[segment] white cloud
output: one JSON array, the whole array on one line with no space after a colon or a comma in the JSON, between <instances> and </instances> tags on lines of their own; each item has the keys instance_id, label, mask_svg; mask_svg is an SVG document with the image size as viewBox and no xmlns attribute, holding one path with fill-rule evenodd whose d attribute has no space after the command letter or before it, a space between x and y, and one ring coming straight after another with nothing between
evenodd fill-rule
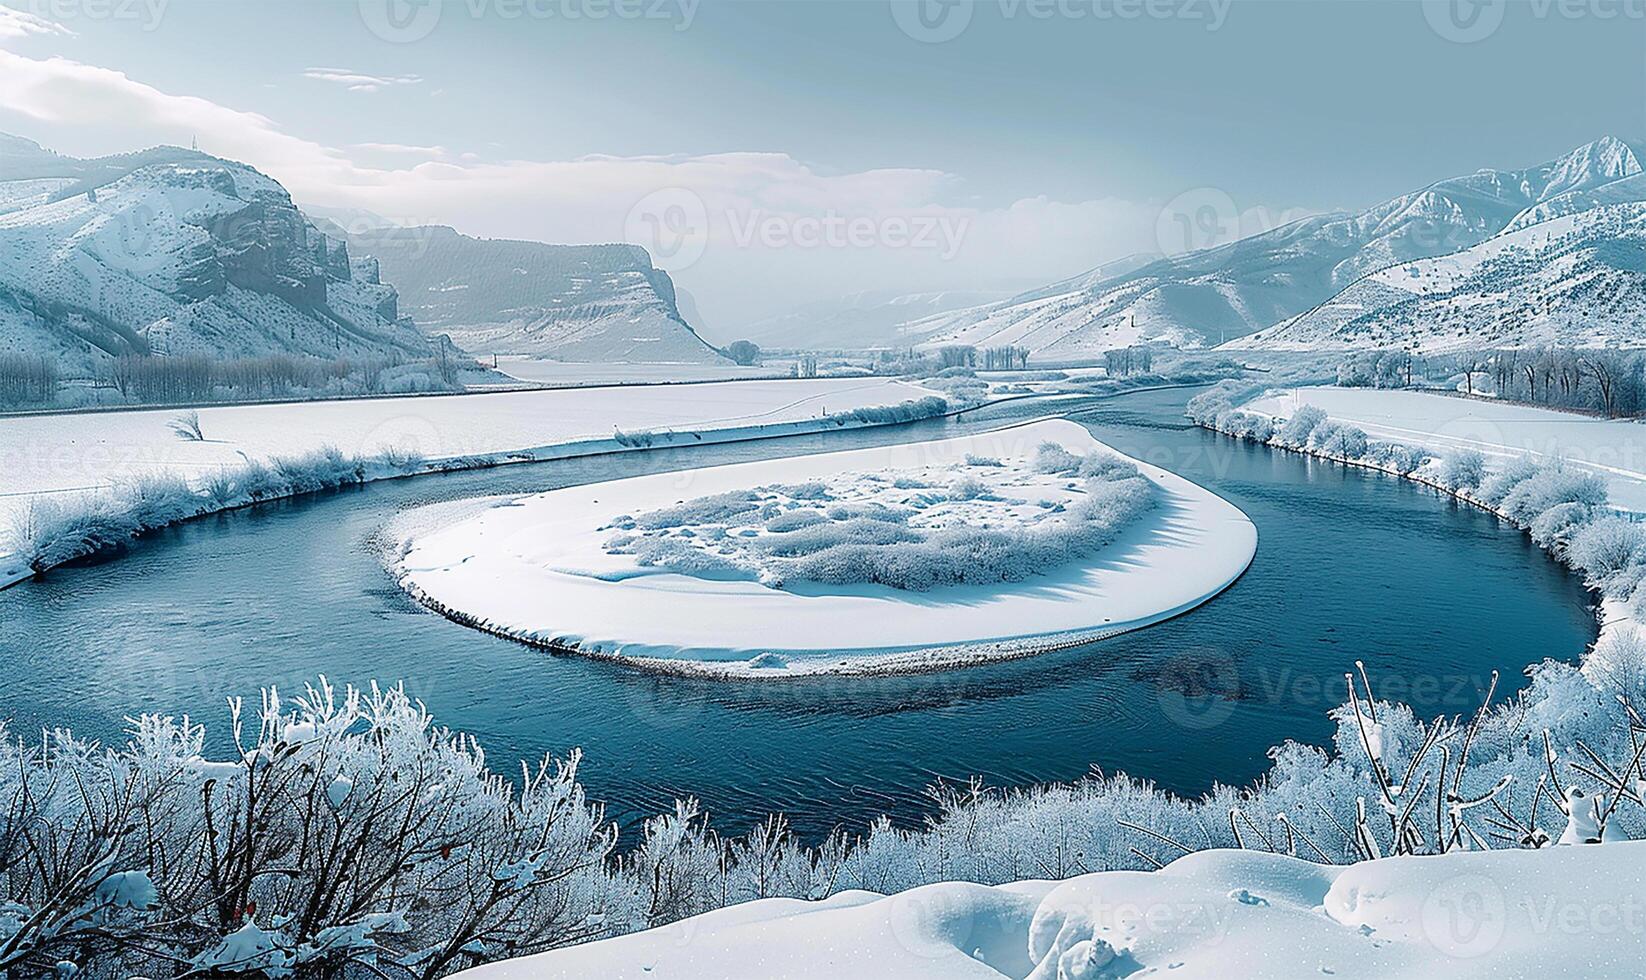
<instances>
[{"instance_id":1,"label":"white cloud","mask_svg":"<svg viewBox=\"0 0 1646 980\"><path fill-rule=\"evenodd\" d=\"M588 157L566 161L490 160L436 146L387 143L356 144L346 152L288 133L267 117L194 97L166 93L119 72L60 58L33 60L0 49L0 112L32 121L30 134L63 150L102 153L165 141L185 146L196 135L204 151L248 163L280 180L301 203L375 211L400 224L450 224L470 234L561 242L638 241L668 269L672 258L693 258L675 272L713 322L732 325L813 299L865 289L897 288L909 291L991 285L1007 280L1048 281L1130 251L1154 248L1157 206L1117 200L1058 202L1037 197L995 207L962 206L960 177L932 169L888 168L829 173L781 152L739 152L692 156ZM656 235L678 235L681 214L702 226L685 229L696 254L677 253ZM644 214L635 209L660 195L664 201L686 200L691 213ZM87 135L116 144L87 148Z\"/></svg>"},{"instance_id":2,"label":"white cloud","mask_svg":"<svg viewBox=\"0 0 1646 980\"><path fill-rule=\"evenodd\" d=\"M426 146L404 144L388 142L365 142L352 144L352 148L372 152L397 155L418 156L436 159L448 156L447 148L438 145Z\"/></svg>"},{"instance_id":3,"label":"white cloud","mask_svg":"<svg viewBox=\"0 0 1646 980\"><path fill-rule=\"evenodd\" d=\"M303 72L303 77L310 79L344 86L351 91L368 92L376 92L386 88L421 84L423 80L420 76L410 74L404 75L377 75L354 71L347 69L310 67Z\"/></svg>"},{"instance_id":4,"label":"white cloud","mask_svg":"<svg viewBox=\"0 0 1646 980\"><path fill-rule=\"evenodd\" d=\"M59 24L30 13L0 4L0 40L19 39L32 36L74 36L74 32Z\"/></svg>"}]
</instances>

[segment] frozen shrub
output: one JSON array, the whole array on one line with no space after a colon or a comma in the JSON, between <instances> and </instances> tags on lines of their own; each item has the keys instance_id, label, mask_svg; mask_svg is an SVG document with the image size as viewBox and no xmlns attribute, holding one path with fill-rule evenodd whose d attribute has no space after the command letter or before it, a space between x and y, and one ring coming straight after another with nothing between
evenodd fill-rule
<instances>
[{"instance_id":1,"label":"frozen shrub","mask_svg":"<svg viewBox=\"0 0 1646 980\"><path fill-rule=\"evenodd\" d=\"M365 479L364 465L360 461L347 458L336 447L327 446L296 457L275 457L270 460L273 469L286 486L286 492L294 494L309 493L361 482Z\"/></svg>"},{"instance_id":2,"label":"frozen shrub","mask_svg":"<svg viewBox=\"0 0 1646 980\"><path fill-rule=\"evenodd\" d=\"M776 516L765 522L765 528L768 532L781 533L797 530L827 522L828 518L821 511L806 509L790 511Z\"/></svg>"},{"instance_id":3,"label":"frozen shrub","mask_svg":"<svg viewBox=\"0 0 1646 980\"><path fill-rule=\"evenodd\" d=\"M1391 470L1400 475L1408 475L1417 470L1427 458L1425 453L1417 448L1398 443L1388 442L1373 442L1368 444L1362 456L1368 462Z\"/></svg>"},{"instance_id":4,"label":"frozen shrub","mask_svg":"<svg viewBox=\"0 0 1646 980\"><path fill-rule=\"evenodd\" d=\"M1309 435L1308 447L1320 453L1338 458L1351 459L1359 458L1366 453L1368 442L1365 433L1357 427L1343 424L1334 421L1326 420L1316 425Z\"/></svg>"},{"instance_id":5,"label":"frozen shrub","mask_svg":"<svg viewBox=\"0 0 1646 980\"><path fill-rule=\"evenodd\" d=\"M795 500L827 500L831 498L827 485L820 481L810 481L804 484L775 486L769 489L783 494Z\"/></svg>"},{"instance_id":6,"label":"frozen shrub","mask_svg":"<svg viewBox=\"0 0 1646 980\"><path fill-rule=\"evenodd\" d=\"M1574 529L1584 524L1592 516L1589 505L1572 502L1562 502L1541 511L1528 525L1528 531L1534 542L1541 547L1553 551L1561 550L1564 541Z\"/></svg>"},{"instance_id":7,"label":"frozen shrub","mask_svg":"<svg viewBox=\"0 0 1646 980\"><path fill-rule=\"evenodd\" d=\"M1037 448L1033 464L1037 472L1062 475L1072 475L1078 471L1082 463L1082 458L1072 453L1057 443L1045 442Z\"/></svg>"},{"instance_id":8,"label":"frozen shrub","mask_svg":"<svg viewBox=\"0 0 1646 980\"><path fill-rule=\"evenodd\" d=\"M220 468L201 479L201 493L213 509L221 510L230 506L239 500L241 493L240 484L234 472L227 468Z\"/></svg>"},{"instance_id":9,"label":"frozen shrub","mask_svg":"<svg viewBox=\"0 0 1646 980\"><path fill-rule=\"evenodd\" d=\"M1530 458L1524 456L1510 461L1498 470L1482 480L1476 495L1481 501L1495 508L1520 483L1539 471L1540 465Z\"/></svg>"},{"instance_id":10,"label":"frozen shrub","mask_svg":"<svg viewBox=\"0 0 1646 980\"><path fill-rule=\"evenodd\" d=\"M276 472L269 466L259 461L253 460L247 462L238 475L236 479L242 493L249 499L255 501L271 499L284 495L292 490L291 486Z\"/></svg>"},{"instance_id":11,"label":"frozen shrub","mask_svg":"<svg viewBox=\"0 0 1646 980\"><path fill-rule=\"evenodd\" d=\"M1591 511L1604 507L1606 500L1605 482L1594 474L1576 471L1555 465L1540 468L1518 483L1502 499L1497 508L1505 515L1523 526L1529 527L1542 513L1557 505L1570 503L1578 505L1586 511Z\"/></svg>"},{"instance_id":12,"label":"frozen shrub","mask_svg":"<svg viewBox=\"0 0 1646 980\"><path fill-rule=\"evenodd\" d=\"M1094 452L1086 455L1081 461L1078 472L1081 477L1098 480L1121 480L1139 475L1137 468L1132 462L1115 455Z\"/></svg>"},{"instance_id":13,"label":"frozen shrub","mask_svg":"<svg viewBox=\"0 0 1646 980\"><path fill-rule=\"evenodd\" d=\"M753 574L770 587L794 580L834 584L874 583L909 590L924 590L946 585L1014 582L1088 556L1108 544L1121 529L1154 503L1153 486L1129 460L1098 451L1081 457L1049 442L1038 449L1035 469L1051 468L1056 476L1083 480L1082 493L1044 503L1043 514L1006 527L991 527L988 516L973 524L968 515L990 515L989 506L970 503L1002 499L979 470L963 471L944 492L920 494L909 506L891 506L874 499L851 499L852 487L814 494L825 500L840 495L821 511L783 501L782 487L716 494L629 519L640 535L619 535L606 543L607 552L634 555L640 564L711 577L739 572ZM708 561L702 535L730 523L748 524L748 530L732 535ZM1006 487L1026 476L1024 468L996 464ZM858 486L887 483L883 475L847 475Z\"/></svg>"},{"instance_id":14,"label":"frozen shrub","mask_svg":"<svg viewBox=\"0 0 1646 980\"><path fill-rule=\"evenodd\" d=\"M177 438L185 441L202 442L204 438L198 412L193 410L182 413L167 422L168 426Z\"/></svg>"},{"instance_id":15,"label":"frozen shrub","mask_svg":"<svg viewBox=\"0 0 1646 980\"><path fill-rule=\"evenodd\" d=\"M756 569L673 538L623 535L608 543L607 550L612 553L634 555L637 564L646 567L657 567L705 579L749 579L755 577Z\"/></svg>"},{"instance_id":16,"label":"frozen shrub","mask_svg":"<svg viewBox=\"0 0 1646 980\"><path fill-rule=\"evenodd\" d=\"M380 451L378 459L383 464L398 473L409 474L421 469L425 462L425 454L414 448L406 447L386 446Z\"/></svg>"},{"instance_id":17,"label":"frozen shrub","mask_svg":"<svg viewBox=\"0 0 1646 980\"><path fill-rule=\"evenodd\" d=\"M1638 570L1646 561L1646 525L1622 517L1603 516L1575 530L1566 543L1566 557L1573 565L1586 573L1590 581L1608 594L1621 598L1629 598L1639 580Z\"/></svg>"},{"instance_id":18,"label":"frozen shrub","mask_svg":"<svg viewBox=\"0 0 1646 980\"><path fill-rule=\"evenodd\" d=\"M760 549L770 555L783 557L802 556L841 546L876 546L919 540L920 536L905 524L866 517L851 517L846 519L811 525L784 533L770 534L758 540Z\"/></svg>"},{"instance_id":19,"label":"frozen shrub","mask_svg":"<svg viewBox=\"0 0 1646 980\"><path fill-rule=\"evenodd\" d=\"M968 453L964 457L966 465L978 467L1000 467L1003 465L1000 460Z\"/></svg>"},{"instance_id":20,"label":"frozen shrub","mask_svg":"<svg viewBox=\"0 0 1646 980\"><path fill-rule=\"evenodd\" d=\"M701 524L724 524L737 523L753 518L761 507L759 496L754 490L741 490L702 497L665 508L638 515L635 519L638 526L645 529L659 529Z\"/></svg>"},{"instance_id":21,"label":"frozen shrub","mask_svg":"<svg viewBox=\"0 0 1646 980\"><path fill-rule=\"evenodd\" d=\"M1217 416L1214 427L1218 430L1232 436L1261 443L1268 442L1274 434L1273 421L1269 417L1236 410L1228 410Z\"/></svg>"},{"instance_id":22,"label":"frozen shrub","mask_svg":"<svg viewBox=\"0 0 1646 980\"><path fill-rule=\"evenodd\" d=\"M942 415L951 410L948 400L940 396L928 396L921 399L904 402L894 406L867 407L855 409L841 416L829 416L833 418L871 424L898 424ZM977 381L971 390L976 394L975 389L980 387L985 395L987 385Z\"/></svg>"},{"instance_id":23,"label":"frozen shrub","mask_svg":"<svg viewBox=\"0 0 1646 980\"><path fill-rule=\"evenodd\" d=\"M198 515L202 508L202 498L193 491L182 477L171 474L160 473L139 475L126 478L116 485L116 506L123 506L127 517L139 530L157 529Z\"/></svg>"},{"instance_id":24,"label":"frozen shrub","mask_svg":"<svg viewBox=\"0 0 1646 980\"><path fill-rule=\"evenodd\" d=\"M1304 405L1299 408L1281 426L1275 438L1281 445L1292 448L1302 448L1307 445L1308 438L1317 425L1326 420L1326 412L1312 405Z\"/></svg>"},{"instance_id":25,"label":"frozen shrub","mask_svg":"<svg viewBox=\"0 0 1646 980\"><path fill-rule=\"evenodd\" d=\"M891 523L905 523L913 513L907 509L890 507L878 502L846 502L831 505L826 512L829 519L835 521L847 521L857 518L864 518Z\"/></svg>"},{"instance_id":26,"label":"frozen shrub","mask_svg":"<svg viewBox=\"0 0 1646 980\"><path fill-rule=\"evenodd\" d=\"M1465 449L1453 452L1446 457L1441 467L1440 478L1442 485L1454 491L1465 491L1480 487L1485 477L1485 461L1481 453L1473 450Z\"/></svg>"},{"instance_id":27,"label":"frozen shrub","mask_svg":"<svg viewBox=\"0 0 1646 980\"><path fill-rule=\"evenodd\" d=\"M10 976L333 976L378 975L392 963L395 977L435 978L509 952L520 954L607 935L632 923L625 894L608 863L617 835L578 785L579 756L527 765L514 783L490 770L476 742L440 727L399 689L337 692L323 683L289 702L265 690L260 713L244 719L235 700L229 760L207 760L205 731L187 719L146 715L132 719L127 743L107 750L61 731L28 747L6 733L0 744L0 922L11 923L0 946L0 966ZM232 962L252 945L256 960Z\"/></svg>"},{"instance_id":28,"label":"frozen shrub","mask_svg":"<svg viewBox=\"0 0 1646 980\"><path fill-rule=\"evenodd\" d=\"M9 547L25 560L30 568L38 572L77 559L122 547L139 531L139 527L115 501L104 496L81 501L65 502L35 500L30 502L13 521L9 536Z\"/></svg>"}]
</instances>

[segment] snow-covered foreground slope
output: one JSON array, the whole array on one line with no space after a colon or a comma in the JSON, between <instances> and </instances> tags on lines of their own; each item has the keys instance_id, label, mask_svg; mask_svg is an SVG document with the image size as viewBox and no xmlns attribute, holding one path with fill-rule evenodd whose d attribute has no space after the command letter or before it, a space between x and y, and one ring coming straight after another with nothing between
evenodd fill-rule
<instances>
[{"instance_id":1,"label":"snow-covered foreground slope","mask_svg":"<svg viewBox=\"0 0 1646 980\"><path fill-rule=\"evenodd\" d=\"M1530 407L1412 391L1328 387L1296 388L1273 392L1240 407L1246 410L1278 417L1289 417L1304 403L1323 409L1332 420L1357 426L1374 438L1411 444L1441 453L1462 448L1475 450L1498 461L1526 455L1544 459L1560 459L1570 466L1594 472L1607 479L1609 500L1616 507L1646 514L1646 426L1632 421L1608 420Z\"/></svg>"},{"instance_id":2,"label":"snow-covered foreground slope","mask_svg":"<svg viewBox=\"0 0 1646 980\"><path fill-rule=\"evenodd\" d=\"M1075 474L1048 473L1035 454L1048 441L1076 455L1116 456L1075 422L1047 420L965 438L732 465L558 490L526 498L498 500L476 515L476 502L440 505L406 515L398 572L404 586L437 608L488 631L657 669L745 677L919 670L1029 654L1149 625L1203 603L1240 577L1255 552L1256 530L1248 518L1222 498L1158 467L1138 466L1156 499L1091 552L1061 565L918 590L836 577L812 578L798 565L769 560L756 576L750 556L722 539L757 541L785 529L803 537L820 525L857 542L894 530L897 542L960 527L999 528L1020 534L1061 531L1076 517L1081 501L1099 490ZM612 545L615 536L639 537L666 525L671 558L637 559L638 544ZM774 515L720 517L722 495L757 497ZM648 516L664 508L715 513L681 529ZM821 517L837 510L878 519L830 526ZM862 567L871 557L859 552L845 561Z\"/></svg>"},{"instance_id":3,"label":"snow-covered foreground slope","mask_svg":"<svg viewBox=\"0 0 1646 980\"><path fill-rule=\"evenodd\" d=\"M1456 350L1546 346L1602 348L1637 347L1646 343L1646 204L1637 201L1588 209L1507 232L1461 252L1392 266L1364 278L1320 306L1282 324L1227 344L1229 350L1319 350L1393 348L1440 352Z\"/></svg>"},{"instance_id":4,"label":"snow-covered foreground slope","mask_svg":"<svg viewBox=\"0 0 1646 980\"><path fill-rule=\"evenodd\" d=\"M246 461L305 453L328 444L354 456L393 450L414 451L429 459L543 450L587 440L611 440L616 432L723 430L816 420L862 408L895 406L933 393L916 385L888 379L811 380L545 390L473 395L215 407L198 410L204 442L180 441L167 424L179 414L171 409L14 417L0 420L0 522L42 494L59 499L110 488L123 477L170 471L194 480Z\"/></svg>"},{"instance_id":5,"label":"snow-covered foreground slope","mask_svg":"<svg viewBox=\"0 0 1646 980\"><path fill-rule=\"evenodd\" d=\"M1387 267L1470 248L1508 228L1621 200L1639 201L1645 198L1640 159L1628 143L1608 136L1555 160L1520 171L1485 170L1440 182L1356 213L1338 213L1309 217L1223 245L1162 259L1119 275L1090 274L993 303L912 323L908 330L934 346L961 343L983 347L1007 344L1027 346L1043 357L1076 357L1150 339L1188 347L1212 345L1276 325L1330 300L1363 277Z\"/></svg>"},{"instance_id":6,"label":"snow-covered foreground slope","mask_svg":"<svg viewBox=\"0 0 1646 980\"><path fill-rule=\"evenodd\" d=\"M1209 851L1188 855L1155 872L1102 872L1058 882L1031 881L996 887L946 882L887 897L851 891L819 903L768 899L710 913L648 932L481 967L462 974L475 980L639 980L838 980L846 977L897 980L1115 980L1129 976L1250 980L1332 976L1368 980L1638 978L1646 953L1646 841L1535 851L1500 851L1383 859L1343 867L1321 866L1280 855L1243 851Z\"/></svg>"},{"instance_id":7,"label":"snow-covered foreground slope","mask_svg":"<svg viewBox=\"0 0 1646 980\"><path fill-rule=\"evenodd\" d=\"M316 232L278 183L246 166L186 151L165 149L93 162L45 155L37 168L63 176L9 181L0 172L0 351L44 354L60 360L69 372L85 372L100 359L127 354L201 354L229 358L281 353L328 357L426 357L429 343L398 311L396 290L379 281L375 262L351 258L344 243Z\"/></svg>"},{"instance_id":8,"label":"snow-covered foreground slope","mask_svg":"<svg viewBox=\"0 0 1646 980\"><path fill-rule=\"evenodd\" d=\"M400 289L407 310L427 333L447 333L456 344L476 354L525 354L582 362L729 363L694 332L677 307L674 285L667 273L654 267L645 249L634 245L554 245L535 242L474 238L440 226L356 230L347 237L354 247L380 261L384 277Z\"/></svg>"}]
</instances>

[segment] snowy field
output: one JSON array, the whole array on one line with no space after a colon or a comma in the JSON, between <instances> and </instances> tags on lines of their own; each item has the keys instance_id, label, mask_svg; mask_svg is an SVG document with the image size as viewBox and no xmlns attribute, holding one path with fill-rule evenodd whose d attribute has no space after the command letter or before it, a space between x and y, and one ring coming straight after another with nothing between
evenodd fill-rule
<instances>
[{"instance_id":1,"label":"snowy field","mask_svg":"<svg viewBox=\"0 0 1646 980\"><path fill-rule=\"evenodd\" d=\"M810 420L863 407L890 406L933 394L915 385L884 378L707 384L682 389L664 386L506 392L492 394L215 407L198 410L204 442L181 441L167 424L181 413L173 409L31 416L0 419L0 501L15 503L31 495L106 488L125 476L163 470L195 478L250 459L299 454L329 444L348 454L371 454L387 448L417 451L429 459L530 450L614 435L614 430L631 432L672 428L698 431Z\"/></svg>"},{"instance_id":2,"label":"snowy field","mask_svg":"<svg viewBox=\"0 0 1646 980\"><path fill-rule=\"evenodd\" d=\"M505 635L673 671L759 677L917 670L1027 654L1145 626L1204 603L1240 576L1255 552L1256 528L1239 510L1214 494L1159 468L1141 467L1126 480L1086 479L1088 452L1130 471L1130 464L1071 421L1045 420L959 439L731 465L558 490L525 498L437 505L404 516L399 573L406 588L462 620ZM924 566L944 563L944 532L992 527L1017 535L1014 557L1030 548L1073 557L1050 568L980 570L959 584L932 583ZM804 551L773 546L821 530L869 543L901 542L900 560L882 559L863 550L783 558ZM1047 540L1072 525L1090 501L1099 521L1125 511L1096 541ZM1077 460L1051 473L1039 447L1051 441ZM1120 498L1132 483L1143 485L1149 506L1130 509ZM726 514L729 501L770 512ZM986 565L985 548L976 545L965 560Z\"/></svg>"},{"instance_id":3,"label":"snowy field","mask_svg":"<svg viewBox=\"0 0 1646 980\"><path fill-rule=\"evenodd\" d=\"M1335 421L1358 426L1372 438L1403 442L1441 453L1462 448L1473 449L1498 462L1528 454L1543 459L1561 458L1570 466L1597 473L1607 480L1610 501L1621 509L1646 513L1646 427L1636 422L1600 419L1570 413L1411 391L1326 387L1279 390L1240 407L1248 411L1288 418L1302 404L1316 405Z\"/></svg>"},{"instance_id":4,"label":"snowy field","mask_svg":"<svg viewBox=\"0 0 1646 980\"><path fill-rule=\"evenodd\" d=\"M482 967L462 974L472 980L640 980L719 980L730 977L794 980L883 977L913 980L1107 980L1143 976L1207 980L1324 977L1370 980L1536 980L1638 976L1646 941L1646 841L1603 845L1390 858L1346 866L1323 866L1269 853L1222 850L1188 854L1158 872L1099 872L1059 882L1031 881L996 887L944 882L888 897L848 891L816 903L787 899L758 900L646 932Z\"/></svg>"},{"instance_id":5,"label":"snowy field","mask_svg":"<svg viewBox=\"0 0 1646 980\"><path fill-rule=\"evenodd\" d=\"M40 415L0 419L0 586L14 582L25 572L20 562L5 554L4 531L36 498L65 502L105 493L131 477L173 473L195 482L247 463L304 454L329 445L350 456L367 456L393 450L434 460L519 454L545 457L618 449L615 435L656 432L783 435L859 409L896 406L934 394L918 385L887 379L819 379L694 385L542 390L470 395L212 407L198 410L202 441L181 440L169 425L182 414L174 409Z\"/></svg>"},{"instance_id":6,"label":"snowy field","mask_svg":"<svg viewBox=\"0 0 1646 980\"><path fill-rule=\"evenodd\" d=\"M790 365L786 362L747 366L725 363L703 364L671 363L656 364L636 363L584 363L557 361L513 355L497 358L497 369L502 373L518 380L558 385L588 385L723 381L785 377Z\"/></svg>"}]
</instances>

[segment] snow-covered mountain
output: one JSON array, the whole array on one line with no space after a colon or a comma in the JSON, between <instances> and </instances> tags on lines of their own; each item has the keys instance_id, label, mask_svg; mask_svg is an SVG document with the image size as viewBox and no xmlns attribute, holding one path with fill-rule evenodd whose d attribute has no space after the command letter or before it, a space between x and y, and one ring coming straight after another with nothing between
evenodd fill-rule
<instances>
[{"instance_id":1,"label":"snow-covered mountain","mask_svg":"<svg viewBox=\"0 0 1646 980\"><path fill-rule=\"evenodd\" d=\"M1228 344L1229 349L1274 350L1321 350L1408 347L1430 352L1524 346L1646 347L1646 201L1596 207L1521 227L1458 253L1394 265L1364 277L1323 304L1284 323Z\"/></svg>"},{"instance_id":2,"label":"snow-covered mountain","mask_svg":"<svg viewBox=\"0 0 1646 980\"><path fill-rule=\"evenodd\" d=\"M54 355L70 370L85 370L101 359L128 353L203 354L227 358L279 353L334 357L428 354L430 344L409 320L399 316L396 290L380 282L375 261L351 258L345 243L318 232L277 182L245 165L170 146L91 161L53 154L23 139L0 138L0 350Z\"/></svg>"},{"instance_id":3,"label":"snow-covered mountain","mask_svg":"<svg viewBox=\"0 0 1646 980\"><path fill-rule=\"evenodd\" d=\"M460 346L474 353L527 354L571 361L705 363L724 359L699 337L678 309L673 283L665 272L654 267L645 249L635 245L562 245L471 237L444 226L352 228L348 238L355 248L378 258L385 277L399 286L407 309L426 331L446 333Z\"/></svg>"},{"instance_id":4,"label":"snow-covered mountain","mask_svg":"<svg viewBox=\"0 0 1646 980\"><path fill-rule=\"evenodd\" d=\"M1607 136L1548 163L1518 171L1483 170L1437 183L1357 213L1316 215L1225 245L1161 259L1115 275L1085 275L1006 300L910 325L933 344L1022 345L1050 356L1086 356L1115 346L1146 340L1162 340L1186 347L1209 346L1284 322L1324 303L1370 274L1392 266L1469 249L1505 231L1604 204L1646 198L1640 153L1626 141Z\"/></svg>"}]
</instances>

